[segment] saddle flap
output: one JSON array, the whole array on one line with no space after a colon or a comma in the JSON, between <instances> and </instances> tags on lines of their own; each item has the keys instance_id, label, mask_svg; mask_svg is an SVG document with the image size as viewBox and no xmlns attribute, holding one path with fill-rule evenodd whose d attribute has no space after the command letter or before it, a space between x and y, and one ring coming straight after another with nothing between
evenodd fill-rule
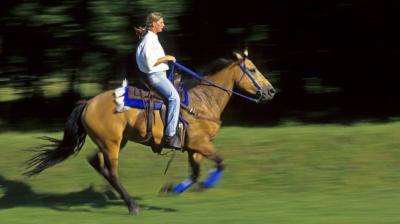
<instances>
[{"instance_id":1,"label":"saddle flap","mask_svg":"<svg viewBox=\"0 0 400 224\"><path fill-rule=\"evenodd\" d=\"M134 86L129 86L128 89L128 98L132 99L136 98L143 99L147 99L151 98L154 100L158 101L162 101L162 97L158 94L156 92L152 91L145 90Z\"/></svg>"}]
</instances>

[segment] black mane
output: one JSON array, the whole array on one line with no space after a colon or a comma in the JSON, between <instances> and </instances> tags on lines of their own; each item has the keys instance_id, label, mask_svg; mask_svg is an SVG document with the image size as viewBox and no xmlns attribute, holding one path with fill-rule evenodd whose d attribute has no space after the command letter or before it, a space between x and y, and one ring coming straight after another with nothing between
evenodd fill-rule
<instances>
[{"instance_id":1,"label":"black mane","mask_svg":"<svg viewBox=\"0 0 400 224\"><path fill-rule=\"evenodd\" d=\"M198 72L196 70L195 72L201 75L202 76L207 76L215 74L231 64L234 63L234 60L223 58L219 58L209 63L200 69ZM183 71L180 71L180 72L184 78L185 79L184 83L186 83L184 85L186 89L190 89L194 87L200 83L200 81L196 79L189 75L183 74Z\"/></svg>"},{"instance_id":2,"label":"black mane","mask_svg":"<svg viewBox=\"0 0 400 224\"><path fill-rule=\"evenodd\" d=\"M205 76L214 74L220 71L221 70L234 62L233 60L224 58L219 58L215 60L206 65L202 70L201 68L200 74L204 75Z\"/></svg>"}]
</instances>

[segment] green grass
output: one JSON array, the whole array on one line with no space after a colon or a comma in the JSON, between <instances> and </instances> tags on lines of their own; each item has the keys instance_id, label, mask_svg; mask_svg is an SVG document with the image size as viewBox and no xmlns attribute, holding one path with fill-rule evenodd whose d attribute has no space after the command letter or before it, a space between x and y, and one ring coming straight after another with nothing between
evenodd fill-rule
<instances>
[{"instance_id":1,"label":"green grass","mask_svg":"<svg viewBox=\"0 0 400 224\"><path fill-rule=\"evenodd\" d=\"M32 179L28 179L21 176L23 162L33 154L22 149L42 143L33 137L45 135L60 137L62 133L0 133L0 187L0 222L17 224L22 223L99 223L191 223L246 223L363 224L400 223L400 150L400 121L384 124L358 124L350 126L330 125L285 126L280 127L260 128L226 127L222 129L215 141L217 149L224 157L227 168L224 177L217 187L203 192L186 192L177 197L157 197L157 191L167 181L178 182L188 177L186 154L178 153L166 176L162 175L169 157L156 156L149 149L131 142L122 154L120 165L120 173L123 183L129 192L137 198L143 212L137 217L129 216L125 207L121 201L108 199L103 194L106 184L86 162L85 157L94 151L93 142L88 141L80 154ZM206 160L203 164L202 179L207 174L207 170L212 168L212 164Z\"/></svg>"}]
</instances>

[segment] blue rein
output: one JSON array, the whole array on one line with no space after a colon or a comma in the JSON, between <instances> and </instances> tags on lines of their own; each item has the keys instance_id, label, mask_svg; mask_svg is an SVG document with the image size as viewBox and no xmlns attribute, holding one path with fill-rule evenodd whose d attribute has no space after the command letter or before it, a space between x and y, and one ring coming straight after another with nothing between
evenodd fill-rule
<instances>
[{"instance_id":1,"label":"blue rein","mask_svg":"<svg viewBox=\"0 0 400 224\"><path fill-rule=\"evenodd\" d=\"M212 86L224 91L241 97L256 103L260 101L262 95L257 99L243 95L232 90L227 89L208 80L207 80L202 76L196 73L184 66L176 62L171 64L171 68L168 77L171 82L173 82L174 77L175 66L180 69L197 79ZM223 169L212 169L209 173L205 180L202 183L202 187L207 188L211 188L215 186L219 181L223 175ZM180 194L187 190L194 184L193 180L190 178L181 182L175 186L172 190L175 194ZM257 89L257 93L261 91L261 88L257 81L252 76L246 68L243 62L239 64L239 65L245 75L247 75ZM182 91L182 85L180 89Z\"/></svg>"},{"instance_id":2,"label":"blue rein","mask_svg":"<svg viewBox=\"0 0 400 224\"><path fill-rule=\"evenodd\" d=\"M204 77L182 65L176 62L172 62L171 65L170 73L168 77L169 79L173 81L173 73L174 75L175 66L202 82L206 83L217 88L229 93L239 96L253 102L259 103L261 97L257 99L255 98L249 97L237 92L225 88L210 81L205 79ZM240 67L245 74L251 79L253 83L259 91L261 91L261 87L259 85L249 73L245 67L241 62Z\"/></svg>"}]
</instances>

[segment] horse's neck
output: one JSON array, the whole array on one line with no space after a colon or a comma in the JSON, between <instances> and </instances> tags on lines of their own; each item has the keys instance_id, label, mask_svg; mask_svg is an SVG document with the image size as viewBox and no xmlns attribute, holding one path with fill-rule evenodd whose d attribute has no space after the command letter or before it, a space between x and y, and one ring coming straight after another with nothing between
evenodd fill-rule
<instances>
[{"instance_id":1,"label":"horse's neck","mask_svg":"<svg viewBox=\"0 0 400 224\"><path fill-rule=\"evenodd\" d=\"M192 92L193 92L192 97L197 98L194 107L200 104L206 108L210 113L219 118L221 114L225 108L232 94L224 91L219 88L212 86L203 83L195 87ZM231 74L227 74L229 73L222 71L218 73L211 76L207 76L206 80L210 81L215 84L229 90L232 90L234 85L234 81Z\"/></svg>"}]
</instances>

